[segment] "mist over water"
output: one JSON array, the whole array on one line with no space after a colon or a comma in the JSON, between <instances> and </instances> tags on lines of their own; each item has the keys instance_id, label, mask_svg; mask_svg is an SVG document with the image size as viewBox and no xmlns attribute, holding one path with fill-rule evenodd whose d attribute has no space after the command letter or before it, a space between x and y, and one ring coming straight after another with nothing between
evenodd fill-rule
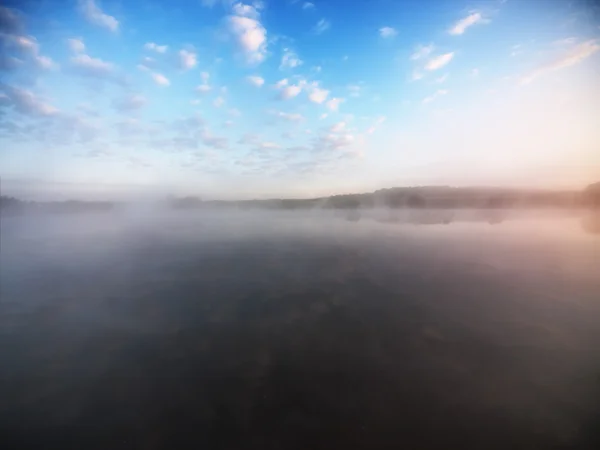
<instances>
[{"instance_id":1,"label":"mist over water","mask_svg":"<svg viewBox=\"0 0 600 450\"><path fill-rule=\"evenodd\" d=\"M419 225L410 217L375 210L355 218L326 211L158 211L141 207L109 214L16 216L1 219L0 286L0 433L11 448L126 448L189 447L254 449L277 448L596 448L600 413L600 236L587 232L578 214L511 213L492 226L488 217L464 211L453 213L452 223Z\"/></svg>"}]
</instances>

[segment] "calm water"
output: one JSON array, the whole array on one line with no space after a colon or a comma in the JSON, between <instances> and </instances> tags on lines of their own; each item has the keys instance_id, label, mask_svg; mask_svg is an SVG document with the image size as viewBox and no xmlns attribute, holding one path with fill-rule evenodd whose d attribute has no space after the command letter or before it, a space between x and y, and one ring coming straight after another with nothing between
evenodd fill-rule
<instances>
[{"instance_id":1,"label":"calm water","mask_svg":"<svg viewBox=\"0 0 600 450\"><path fill-rule=\"evenodd\" d=\"M377 222L377 215L353 222L322 213L189 213L156 215L139 211L121 215L2 219L1 226L0 281L0 448L152 449L163 448L251 449L600 448L600 235L584 233L579 216L527 215L492 225L465 214L448 226Z\"/></svg>"}]
</instances>

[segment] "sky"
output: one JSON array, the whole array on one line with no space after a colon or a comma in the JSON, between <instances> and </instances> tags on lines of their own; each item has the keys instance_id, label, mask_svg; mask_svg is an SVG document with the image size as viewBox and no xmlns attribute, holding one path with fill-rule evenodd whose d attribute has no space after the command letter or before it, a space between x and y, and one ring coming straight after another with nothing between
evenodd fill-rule
<instances>
[{"instance_id":1,"label":"sky","mask_svg":"<svg viewBox=\"0 0 600 450\"><path fill-rule=\"evenodd\" d=\"M328 1L132 0L4 1L0 7L0 173L3 191L31 197L72 196L118 197L136 193L196 195L206 198L310 197L411 185L503 186L579 188L600 179L600 10L594 1L523 0L467 1L380 0Z\"/></svg>"}]
</instances>

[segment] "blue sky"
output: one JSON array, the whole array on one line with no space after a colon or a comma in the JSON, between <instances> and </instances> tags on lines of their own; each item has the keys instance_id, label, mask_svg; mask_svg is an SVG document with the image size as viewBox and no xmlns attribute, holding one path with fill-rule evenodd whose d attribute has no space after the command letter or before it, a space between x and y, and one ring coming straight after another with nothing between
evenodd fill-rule
<instances>
[{"instance_id":1,"label":"blue sky","mask_svg":"<svg viewBox=\"0 0 600 450\"><path fill-rule=\"evenodd\" d=\"M5 2L0 12L0 171L5 186L27 186L33 196L41 193L119 195L129 190L196 194L212 198L299 197L374 190L382 187L429 184L576 187L600 179L600 12L585 1L393 1L389 0L327 1L280 0L249 2L221 0L175 1L45 1Z\"/></svg>"}]
</instances>

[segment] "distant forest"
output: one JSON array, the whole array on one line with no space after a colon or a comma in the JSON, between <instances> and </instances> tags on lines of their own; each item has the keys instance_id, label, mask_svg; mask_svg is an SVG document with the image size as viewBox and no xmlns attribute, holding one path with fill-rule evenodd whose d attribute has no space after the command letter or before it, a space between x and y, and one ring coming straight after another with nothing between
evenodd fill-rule
<instances>
[{"instance_id":1,"label":"distant forest","mask_svg":"<svg viewBox=\"0 0 600 450\"><path fill-rule=\"evenodd\" d=\"M233 201L203 200L198 197L167 197L163 203L166 207L174 209L226 208L247 209L283 209L287 210L320 208L327 209L360 209L383 208L398 209L402 208L461 209L561 208L600 208L600 182L588 186L582 191L531 190L498 188L430 186L418 187L398 187L380 190L370 193L338 195L311 199L278 199ZM23 201L12 197L0 196L0 210L5 213L31 212L30 211L63 213L72 212L98 212L114 210L125 204L117 202L82 201L40 202Z\"/></svg>"}]
</instances>

